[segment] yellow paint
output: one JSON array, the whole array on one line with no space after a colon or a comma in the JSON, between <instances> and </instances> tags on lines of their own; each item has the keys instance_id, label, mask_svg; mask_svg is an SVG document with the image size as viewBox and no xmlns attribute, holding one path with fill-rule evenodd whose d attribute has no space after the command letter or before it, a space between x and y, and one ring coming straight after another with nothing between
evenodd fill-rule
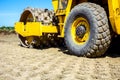
<instances>
[{"instance_id":1,"label":"yellow paint","mask_svg":"<svg viewBox=\"0 0 120 80\"><path fill-rule=\"evenodd\" d=\"M52 4L55 12L57 11L58 7L58 0L52 0Z\"/></svg>"},{"instance_id":2,"label":"yellow paint","mask_svg":"<svg viewBox=\"0 0 120 80\"><path fill-rule=\"evenodd\" d=\"M27 22L25 26L23 22L17 22L15 25L15 31L19 34L25 37L28 36L42 36L42 33L58 33L57 27L55 26L50 25L48 26L43 25L39 22Z\"/></svg>"},{"instance_id":3,"label":"yellow paint","mask_svg":"<svg viewBox=\"0 0 120 80\"><path fill-rule=\"evenodd\" d=\"M108 0L109 14L110 15L109 18L114 32L117 32L115 33L120 34L120 0Z\"/></svg>"},{"instance_id":4,"label":"yellow paint","mask_svg":"<svg viewBox=\"0 0 120 80\"><path fill-rule=\"evenodd\" d=\"M74 42L79 45L83 45L85 43L87 43L85 42L89 39L90 31L90 27L88 21L84 18L82 17L80 17L76 19L73 23L71 29L71 35ZM84 36L82 37L84 38L80 38L76 35L76 31L77 27L81 26L82 25L86 28L86 32Z\"/></svg>"},{"instance_id":5,"label":"yellow paint","mask_svg":"<svg viewBox=\"0 0 120 80\"><path fill-rule=\"evenodd\" d=\"M64 37L64 31L65 27L64 29L66 22L67 18L71 10L73 0L68 0L68 4L66 8L67 9L59 9L61 10L58 9L56 13L56 16L58 16L59 20L60 33L59 37Z\"/></svg>"},{"instance_id":6,"label":"yellow paint","mask_svg":"<svg viewBox=\"0 0 120 80\"><path fill-rule=\"evenodd\" d=\"M15 31L23 36L24 34L25 36L24 30L25 32L25 27L23 22L19 22L15 23Z\"/></svg>"},{"instance_id":7,"label":"yellow paint","mask_svg":"<svg viewBox=\"0 0 120 80\"><path fill-rule=\"evenodd\" d=\"M57 26L49 25L47 26L41 25L41 32L44 33L58 33L58 31Z\"/></svg>"}]
</instances>

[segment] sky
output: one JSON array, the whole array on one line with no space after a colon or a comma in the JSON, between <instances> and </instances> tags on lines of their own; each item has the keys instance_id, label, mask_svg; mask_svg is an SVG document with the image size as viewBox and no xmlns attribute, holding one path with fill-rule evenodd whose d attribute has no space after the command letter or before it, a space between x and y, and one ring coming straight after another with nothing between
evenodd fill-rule
<instances>
[{"instance_id":1,"label":"sky","mask_svg":"<svg viewBox=\"0 0 120 80\"><path fill-rule=\"evenodd\" d=\"M52 0L0 0L0 27L3 26L14 26L15 22L18 22L20 18L20 16L24 9L28 7L41 8L45 9L46 8L50 10L53 9L52 4Z\"/></svg>"}]
</instances>

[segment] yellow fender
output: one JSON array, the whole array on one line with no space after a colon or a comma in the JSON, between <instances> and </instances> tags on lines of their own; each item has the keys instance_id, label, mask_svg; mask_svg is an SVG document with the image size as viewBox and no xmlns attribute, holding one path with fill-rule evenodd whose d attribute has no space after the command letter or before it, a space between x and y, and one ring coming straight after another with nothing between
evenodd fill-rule
<instances>
[{"instance_id":1,"label":"yellow fender","mask_svg":"<svg viewBox=\"0 0 120 80\"><path fill-rule=\"evenodd\" d=\"M117 32L115 33L120 34L120 0L108 0L109 14L110 15L109 18L114 32Z\"/></svg>"}]
</instances>

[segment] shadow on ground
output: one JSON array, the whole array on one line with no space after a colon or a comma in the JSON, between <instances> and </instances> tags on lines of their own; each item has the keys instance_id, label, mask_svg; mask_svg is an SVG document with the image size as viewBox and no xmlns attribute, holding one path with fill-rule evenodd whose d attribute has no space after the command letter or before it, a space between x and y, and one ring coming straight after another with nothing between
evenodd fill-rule
<instances>
[{"instance_id":1,"label":"shadow on ground","mask_svg":"<svg viewBox=\"0 0 120 80\"><path fill-rule=\"evenodd\" d=\"M120 36L119 36L115 38L114 37L109 48L105 54L105 56L114 57L112 58L119 57L120 57Z\"/></svg>"},{"instance_id":2,"label":"shadow on ground","mask_svg":"<svg viewBox=\"0 0 120 80\"><path fill-rule=\"evenodd\" d=\"M105 54L100 57L97 58L103 58L107 56L110 57L115 58L120 57L120 36L117 37L112 39L111 45L110 46L106 52ZM47 45L40 47L35 47L35 49L39 49L42 50L50 48L59 48L58 52L59 51L64 53L64 54L76 56L72 54L67 50L67 49L65 45L66 44L58 46L53 45L55 46L49 46L51 47L45 46ZM20 43L19 46L21 46Z\"/></svg>"},{"instance_id":3,"label":"shadow on ground","mask_svg":"<svg viewBox=\"0 0 120 80\"><path fill-rule=\"evenodd\" d=\"M98 58L103 58L107 56L110 57L115 58L120 57L120 36L117 37L112 39L111 45L109 47L105 54ZM61 46L59 51L61 51L66 54L69 55L73 55L71 54L70 53L67 49L68 48L63 48Z\"/></svg>"}]
</instances>

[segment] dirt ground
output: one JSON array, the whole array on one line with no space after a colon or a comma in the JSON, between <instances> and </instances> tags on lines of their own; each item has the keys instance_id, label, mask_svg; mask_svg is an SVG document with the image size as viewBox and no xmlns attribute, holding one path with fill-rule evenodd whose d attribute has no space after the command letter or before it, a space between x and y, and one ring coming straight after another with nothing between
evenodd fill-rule
<instances>
[{"instance_id":1,"label":"dirt ground","mask_svg":"<svg viewBox=\"0 0 120 80\"><path fill-rule=\"evenodd\" d=\"M59 48L54 48L42 49L30 49L19 46L19 41L16 35L15 34L9 35L2 35L1 33L0 38L0 80L120 80L120 52L119 47L120 49L120 44L117 45L119 45L118 50L115 54L114 49L109 51L108 52L106 55L100 58L89 58L79 57L71 55L64 53L64 51Z\"/></svg>"}]
</instances>

